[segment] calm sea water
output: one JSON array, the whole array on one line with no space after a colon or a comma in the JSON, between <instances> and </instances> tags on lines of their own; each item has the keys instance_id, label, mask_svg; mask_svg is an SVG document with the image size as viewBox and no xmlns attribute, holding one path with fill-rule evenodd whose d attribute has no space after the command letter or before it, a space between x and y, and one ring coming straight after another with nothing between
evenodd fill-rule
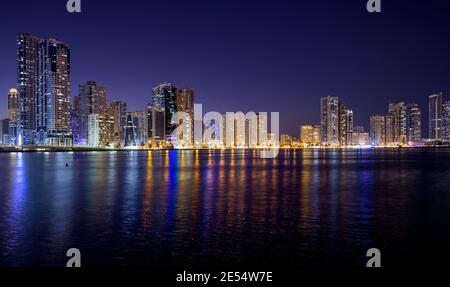
<instances>
[{"instance_id":1,"label":"calm sea water","mask_svg":"<svg viewBox=\"0 0 450 287\"><path fill-rule=\"evenodd\" d=\"M189 267L254 265L261 266L287 265L305 267L364 267L366 262L366 250L373 247L381 249L383 266L427 265L434 264L434 258L450 255L450 150L441 149L431 150L310 150L282 151L277 159L260 159L255 151L179 151L58 153L0 153L0 266L65 266L67 249L74 247L81 249L83 266L130 266Z\"/></svg>"}]
</instances>

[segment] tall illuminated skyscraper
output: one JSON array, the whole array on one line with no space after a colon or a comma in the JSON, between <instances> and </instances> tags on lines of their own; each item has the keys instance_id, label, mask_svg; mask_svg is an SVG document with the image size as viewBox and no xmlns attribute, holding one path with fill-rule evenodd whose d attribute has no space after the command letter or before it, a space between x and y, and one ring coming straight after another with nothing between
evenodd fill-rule
<instances>
[{"instance_id":1,"label":"tall illuminated skyscraper","mask_svg":"<svg viewBox=\"0 0 450 287\"><path fill-rule=\"evenodd\" d=\"M410 142L420 142L422 139L422 129L421 116L421 112L420 108L418 104L412 103L414 104L408 104L407 107L407 141Z\"/></svg>"},{"instance_id":2,"label":"tall illuminated skyscraper","mask_svg":"<svg viewBox=\"0 0 450 287\"><path fill-rule=\"evenodd\" d=\"M107 93L106 88L98 84L94 81L89 81L84 84L79 85L78 104L78 108L79 134L78 136L80 145L84 145L88 143L88 118L89 114L97 114L99 115L107 111Z\"/></svg>"},{"instance_id":3,"label":"tall illuminated skyscraper","mask_svg":"<svg viewBox=\"0 0 450 287\"><path fill-rule=\"evenodd\" d=\"M246 142L246 134L250 132L246 129L246 118L244 113L242 112L238 112L237 114L236 112L234 116L235 120L235 129L234 134L235 132L234 138L235 142L235 146L239 148L243 148L247 146L249 142Z\"/></svg>"},{"instance_id":4,"label":"tall illuminated skyscraper","mask_svg":"<svg viewBox=\"0 0 450 287\"><path fill-rule=\"evenodd\" d=\"M321 143L327 145L339 145L339 102L338 97L333 97L329 96L327 97L321 98Z\"/></svg>"},{"instance_id":5,"label":"tall illuminated skyscraper","mask_svg":"<svg viewBox=\"0 0 450 287\"><path fill-rule=\"evenodd\" d=\"M88 130L87 143L89 147L91 147L96 148L100 146L100 118L99 114L95 113L91 113L93 114L89 114L87 118Z\"/></svg>"},{"instance_id":6,"label":"tall illuminated skyscraper","mask_svg":"<svg viewBox=\"0 0 450 287\"><path fill-rule=\"evenodd\" d=\"M392 140L394 145L405 144L407 143L407 108L405 102L400 102L396 103L390 103L389 106L388 112L392 119L392 125L388 128L392 128Z\"/></svg>"},{"instance_id":7,"label":"tall illuminated skyscraper","mask_svg":"<svg viewBox=\"0 0 450 287\"><path fill-rule=\"evenodd\" d=\"M449 143L450 141L450 101L447 101L443 103L443 112L442 131L442 137L444 142Z\"/></svg>"},{"instance_id":8,"label":"tall illuminated skyscraper","mask_svg":"<svg viewBox=\"0 0 450 287\"><path fill-rule=\"evenodd\" d=\"M429 137L431 140L440 141L442 140L442 111L443 93L435 93L437 94L430 95L429 98Z\"/></svg>"},{"instance_id":9,"label":"tall illuminated skyscraper","mask_svg":"<svg viewBox=\"0 0 450 287\"><path fill-rule=\"evenodd\" d=\"M385 118L386 132L385 130L386 136L386 144L387 146L391 146L395 145L394 141L393 128L393 116L388 114Z\"/></svg>"},{"instance_id":10,"label":"tall illuminated skyscraper","mask_svg":"<svg viewBox=\"0 0 450 287\"><path fill-rule=\"evenodd\" d=\"M338 115L339 123L338 121L339 142L341 146L346 146L350 144L351 142L351 135L353 131L353 111L348 108L343 102L339 102L338 105Z\"/></svg>"},{"instance_id":11,"label":"tall illuminated skyscraper","mask_svg":"<svg viewBox=\"0 0 450 287\"><path fill-rule=\"evenodd\" d=\"M17 89L13 88L11 88L8 93L8 118L13 122L17 122L18 118L18 93Z\"/></svg>"},{"instance_id":12,"label":"tall illuminated skyscraper","mask_svg":"<svg viewBox=\"0 0 450 287\"><path fill-rule=\"evenodd\" d=\"M119 117L119 119L116 124L118 126L116 127L119 131L119 134L120 144L124 146L124 133L126 124L127 112L127 103L122 101L113 101L111 104L111 108L113 108L117 113Z\"/></svg>"},{"instance_id":13,"label":"tall illuminated skyscraper","mask_svg":"<svg viewBox=\"0 0 450 287\"><path fill-rule=\"evenodd\" d=\"M124 134L124 146L127 147L136 147L138 146L136 131L136 122L131 113L127 113L125 129Z\"/></svg>"},{"instance_id":14,"label":"tall illuminated skyscraper","mask_svg":"<svg viewBox=\"0 0 450 287\"><path fill-rule=\"evenodd\" d=\"M17 54L17 71L18 83L17 87L19 95L18 110L18 135L17 144L34 144L36 131L36 102L38 73L38 45L40 40L38 38L26 33L20 33L17 38L17 45L18 49Z\"/></svg>"},{"instance_id":15,"label":"tall illuminated skyscraper","mask_svg":"<svg viewBox=\"0 0 450 287\"><path fill-rule=\"evenodd\" d=\"M148 120L147 126L148 130L147 133L148 139L153 147L157 147L161 145L165 139L165 126L166 122L165 117L165 112L163 108L152 106L147 106L147 122Z\"/></svg>"},{"instance_id":16,"label":"tall illuminated skyscraper","mask_svg":"<svg viewBox=\"0 0 450 287\"><path fill-rule=\"evenodd\" d=\"M148 129L147 124L148 126L147 117L147 113L142 111L136 111L134 112L128 112L126 115L131 116L133 123L134 127L135 139L137 145L145 145L147 142L147 133Z\"/></svg>"},{"instance_id":17,"label":"tall illuminated skyscraper","mask_svg":"<svg viewBox=\"0 0 450 287\"><path fill-rule=\"evenodd\" d=\"M53 145L71 145L70 120L70 48L64 43L55 39L41 39L22 32L17 38L18 50L17 56L18 88L19 99L18 104L18 140L26 144Z\"/></svg>"},{"instance_id":18,"label":"tall illuminated skyscraper","mask_svg":"<svg viewBox=\"0 0 450 287\"><path fill-rule=\"evenodd\" d=\"M184 90L178 90L176 99L177 103L177 112L182 112L186 113L186 123L184 123L186 128L186 134L187 135L183 134L183 146L187 147L191 147L193 145L194 127L193 129L194 119L194 91L191 89L186 89Z\"/></svg>"},{"instance_id":19,"label":"tall illuminated skyscraper","mask_svg":"<svg viewBox=\"0 0 450 287\"><path fill-rule=\"evenodd\" d=\"M385 116L377 115L375 115L370 117L370 144L373 146L385 146L386 144L386 129Z\"/></svg>"},{"instance_id":20,"label":"tall illuminated skyscraper","mask_svg":"<svg viewBox=\"0 0 450 287\"><path fill-rule=\"evenodd\" d=\"M45 144L57 146L62 145L71 145L70 134L70 67L70 50L69 46L62 42L52 38L47 40L40 40L38 52L39 61L38 68L38 85L36 103L36 112L37 120L36 125L37 130L36 143L45 145Z\"/></svg>"},{"instance_id":21,"label":"tall illuminated skyscraper","mask_svg":"<svg viewBox=\"0 0 450 287\"><path fill-rule=\"evenodd\" d=\"M3 133L8 134L8 137L7 144L10 144L16 142L17 124L18 126L19 115L18 110L19 112L19 102L18 93L17 89L13 88L11 88L8 93L8 119L10 119L8 130L4 129Z\"/></svg>"},{"instance_id":22,"label":"tall illuminated skyscraper","mask_svg":"<svg viewBox=\"0 0 450 287\"><path fill-rule=\"evenodd\" d=\"M165 113L165 118L166 122L165 126L166 130L166 138L175 130L176 126L175 121L174 123L173 117L177 111L178 106L177 105L177 96L180 92L178 88L172 84L168 83L163 83L152 89L152 105L157 108L164 109Z\"/></svg>"}]
</instances>

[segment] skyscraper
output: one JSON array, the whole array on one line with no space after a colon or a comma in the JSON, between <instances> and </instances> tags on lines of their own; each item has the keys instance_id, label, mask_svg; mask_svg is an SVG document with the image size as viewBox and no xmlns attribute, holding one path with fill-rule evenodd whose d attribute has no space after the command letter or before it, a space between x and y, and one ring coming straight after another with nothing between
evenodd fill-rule
<instances>
[{"instance_id":1,"label":"skyscraper","mask_svg":"<svg viewBox=\"0 0 450 287\"><path fill-rule=\"evenodd\" d=\"M194 131L193 127L194 113L194 91L191 89L186 89L184 90L178 90L176 99L177 103L177 112L184 112L186 116L185 121L187 122L183 123L185 126L186 136L183 132L183 137L182 142L184 147L191 147L193 143L193 139Z\"/></svg>"},{"instance_id":2,"label":"skyscraper","mask_svg":"<svg viewBox=\"0 0 450 287\"><path fill-rule=\"evenodd\" d=\"M339 125L338 129L339 135L339 142L341 146L346 146L350 144L351 140L351 134L353 131L353 111L347 108L347 107L344 102L339 102L338 105L338 111Z\"/></svg>"},{"instance_id":3,"label":"skyscraper","mask_svg":"<svg viewBox=\"0 0 450 287\"><path fill-rule=\"evenodd\" d=\"M11 121L16 123L18 119L18 93L17 89L13 88L11 88L8 93L8 117Z\"/></svg>"},{"instance_id":4,"label":"skyscraper","mask_svg":"<svg viewBox=\"0 0 450 287\"><path fill-rule=\"evenodd\" d=\"M116 124L119 131L119 136L121 146L122 145L124 145L124 133L126 124L127 112L127 103L122 101L114 101L111 103L111 107L118 113L119 119L117 123Z\"/></svg>"},{"instance_id":5,"label":"skyscraper","mask_svg":"<svg viewBox=\"0 0 450 287\"><path fill-rule=\"evenodd\" d=\"M442 112L443 92L437 93L429 96L429 137L431 140L440 141L442 140Z\"/></svg>"},{"instance_id":6,"label":"skyscraper","mask_svg":"<svg viewBox=\"0 0 450 287\"><path fill-rule=\"evenodd\" d=\"M84 84L79 85L78 106L79 134L78 138L81 145L87 144L88 136L88 114L101 114L106 112L107 103L106 99L107 97L107 93L106 88L98 84L94 81L89 81Z\"/></svg>"},{"instance_id":7,"label":"skyscraper","mask_svg":"<svg viewBox=\"0 0 450 287\"><path fill-rule=\"evenodd\" d=\"M22 32L18 37L18 51L17 55L18 65L18 92L19 96L18 107L18 138L25 144L56 145L71 145L70 124L70 48L62 42L55 39L41 39Z\"/></svg>"},{"instance_id":8,"label":"skyscraper","mask_svg":"<svg viewBox=\"0 0 450 287\"><path fill-rule=\"evenodd\" d=\"M119 130L119 126L118 122L120 121L119 112L111 106L106 109L107 110L99 115L99 134L100 132L99 142L100 146L105 147L116 147L120 146Z\"/></svg>"},{"instance_id":9,"label":"skyscraper","mask_svg":"<svg viewBox=\"0 0 450 287\"><path fill-rule=\"evenodd\" d=\"M64 43L55 39L42 40L42 38L39 42L38 55L38 83L36 99L36 112L37 144L41 144L60 145L57 139L63 138L70 133L70 48ZM68 145L68 143L62 145Z\"/></svg>"},{"instance_id":10,"label":"skyscraper","mask_svg":"<svg viewBox=\"0 0 450 287\"><path fill-rule=\"evenodd\" d=\"M389 126L389 128L392 128L392 139L394 145L405 144L407 143L407 110L405 102L399 102L397 103L390 103L389 106L388 113L392 118L392 126Z\"/></svg>"},{"instance_id":11,"label":"skyscraper","mask_svg":"<svg viewBox=\"0 0 450 287\"><path fill-rule=\"evenodd\" d=\"M166 130L166 137L170 135L175 130L176 126L175 121L174 123L173 117L177 111L178 106L177 105L177 96L180 92L178 88L172 84L168 83L163 83L152 89L152 105L157 108L164 109L165 113L165 118L166 122L165 126Z\"/></svg>"},{"instance_id":12,"label":"skyscraper","mask_svg":"<svg viewBox=\"0 0 450 287\"><path fill-rule=\"evenodd\" d=\"M160 146L165 139L165 130L166 132L165 126L166 122L165 117L165 112L163 108L152 106L147 106L147 117L148 125L147 123L148 132L147 130L148 139L153 147Z\"/></svg>"},{"instance_id":13,"label":"skyscraper","mask_svg":"<svg viewBox=\"0 0 450 287\"><path fill-rule=\"evenodd\" d=\"M391 146L395 145L394 141L393 128L393 116L388 114L387 116L386 114L385 120L386 132L385 130L386 136L386 144L387 146Z\"/></svg>"},{"instance_id":14,"label":"skyscraper","mask_svg":"<svg viewBox=\"0 0 450 287\"><path fill-rule=\"evenodd\" d=\"M373 146L385 146L386 144L386 131L385 116L378 115L374 115L370 117L370 144Z\"/></svg>"},{"instance_id":15,"label":"skyscraper","mask_svg":"<svg viewBox=\"0 0 450 287\"><path fill-rule=\"evenodd\" d=\"M0 143L4 145L8 145L11 144L10 129L11 120L8 118L4 119L3 118L0 122Z\"/></svg>"},{"instance_id":16,"label":"skyscraper","mask_svg":"<svg viewBox=\"0 0 450 287\"><path fill-rule=\"evenodd\" d=\"M418 104L412 103L414 104L408 104L407 107L407 141L410 142L420 142L422 139L422 134L421 129L422 131L421 116L421 112L420 108Z\"/></svg>"},{"instance_id":17,"label":"skyscraper","mask_svg":"<svg viewBox=\"0 0 450 287\"><path fill-rule=\"evenodd\" d=\"M246 118L244 113L242 112L238 112L234 114L235 122L235 134L234 136L235 146L239 148L243 148L247 146L248 142L246 141L248 137L245 135L249 132L246 128Z\"/></svg>"},{"instance_id":18,"label":"skyscraper","mask_svg":"<svg viewBox=\"0 0 450 287\"><path fill-rule=\"evenodd\" d=\"M147 113L145 112L140 111L137 111L133 112L128 112L126 117L131 116L133 123L135 140L137 145L145 145L147 142L147 129L148 131L147 124L148 124L147 119Z\"/></svg>"},{"instance_id":19,"label":"skyscraper","mask_svg":"<svg viewBox=\"0 0 450 287\"><path fill-rule=\"evenodd\" d=\"M138 144L136 138L136 130L135 121L130 113L127 113L126 120L126 122L124 134L124 147L137 147Z\"/></svg>"},{"instance_id":20,"label":"skyscraper","mask_svg":"<svg viewBox=\"0 0 450 287\"><path fill-rule=\"evenodd\" d=\"M18 137L17 144L34 144L35 140L36 126L36 100L38 76L38 48L39 40L38 38L25 33L20 33L17 38L18 51L17 52L17 67L18 85L17 85L19 96L18 107Z\"/></svg>"},{"instance_id":21,"label":"skyscraper","mask_svg":"<svg viewBox=\"0 0 450 287\"><path fill-rule=\"evenodd\" d=\"M339 112L338 105L339 101L337 97L328 96L328 97L321 98L321 143L327 145L339 145Z\"/></svg>"},{"instance_id":22,"label":"skyscraper","mask_svg":"<svg viewBox=\"0 0 450 287\"><path fill-rule=\"evenodd\" d=\"M450 101L447 101L443 103L443 111L442 130L442 137L444 142L449 143L450 141Z\"/></svg>"},{"instance_id":23,"label":"skyscraper","mask_svg":"<svg viewBox=\"0 0 450 287\"><path fill-rule=\"evenodd\" d=\"M18 92L15 88L11 88L8 93L8 119L10 119L9 128L7 131L6 128L3 132L8 135L7 145L8 144L14 143L16 142L17 124L18 126L19 115L18 113L19 109Z\"/></svg>"},{"instance_id":24,"label":"skyscraper","mask_svg":"<svg viewBox=\"0 0 450 287\"><path fill-rule=\"evenodd\" d=\"M93 113L88 115L87 120L88 129L86 130L88 131L87 142L88 146L91 147L96 148L100 146L100 124L99 126L100 121L99 114L95 113Z\"/></svg>"},{"instance_id":25,"label":"skyscraper","mask_svg":"<svg viewBox=\"0 0 450 287\"><path fill-rule=\"evenodd\" d=\"M70 126L71 132L73 136L73 144L76 145L80 144L79 139L79 96L74 96L73 101L71 112L71 121Z\"/></svg>"}]
</instances>

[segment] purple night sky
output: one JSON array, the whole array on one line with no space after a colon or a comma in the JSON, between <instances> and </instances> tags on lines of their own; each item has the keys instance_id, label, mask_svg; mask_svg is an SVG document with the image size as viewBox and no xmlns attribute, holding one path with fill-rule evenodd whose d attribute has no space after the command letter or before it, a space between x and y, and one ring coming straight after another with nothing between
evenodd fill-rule
<instances>
[{"instance_id":1,"label":"purple night sky","mask_svg":"<svg viewBox=\"0 0 450 287\"><path fill-rule=\"evenodd\" d=\"M0 117L6 117L7 90L16 85L16 35L20 32L27 32L43 38L54 37L70 44L72 59L72 97L78 93L78 84L93 79L107 87L109 100L121 99L127 101L131 110L141 110L150 100L151 88L164 81L196 89L196 102L204 104L204 111L279 111L282 131L298 136L298 124L319 123L319 98L328 95L338 96L355 112L355 125L364 125L368 131L370 114L386 114L389 101L417 102L421 107L423 118L423 134L427 136L427 98L432 92L443 91L447 100L450 87L450 2L442 0L422 1L382 0L383 13L377 15L366 13L366 0L340 1L322 0L318 1L190 0L135 0L119 1L82 0L82 14L70 14L65 11L66 0L2 0L0 4L0 96Z\"/></svg>"}]
</instances>

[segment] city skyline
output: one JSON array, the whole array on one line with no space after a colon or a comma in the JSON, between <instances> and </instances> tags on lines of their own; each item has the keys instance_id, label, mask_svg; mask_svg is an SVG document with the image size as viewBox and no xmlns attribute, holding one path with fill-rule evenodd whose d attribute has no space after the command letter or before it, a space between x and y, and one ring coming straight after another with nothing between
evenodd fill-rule
<instances>
[{"instance_id":1,"label":"city skyline","mask_svg":"<svg viewBox=\"0 0 450 287\"><path fill-rule=\"evenodd\" d=\"M194 145L194 90L190 88L182 89L171 83L161 83L152 88L151 101L140 111L127 111L127 102L108 99L108 88L92 80L78 86L78 93L72 98L71 93L71 48L66 43L52 38L44 39L28 33L18 33L17 38L17 87L10 88L7 95L8 118L2 119L2 144L29 145L111 147L136 147L140 146L165 147L177 128L176 112L184 112L182 122L185 123L179 144L184 147L191 147L203 144L233 148L251 146L244 132L250 127L247 133L250 138L251 125L258 126L258 134L252 134L252 138L258 138L258 147L275 144L273 131L267 132L267 116L255 113L256 121L243 114L230 117L221 114L221 137L226 135L226 144L222 138L218 143L213 143L217 138L217 122L209 123L215 132L213 142L197 141ZM353 110L337 96L320 97L320 144L327 146L385 146L412 145L423 145L422 112L418 103L390 102L386 115L370 115L370 134L364 132L364 126L355 126ZM450 136L449 102L445 100L442 92L429 95L429 139L439 142L449 142ZM280 146L292 146L294 137L290 134L282 134ZM305 126L300 126L299 144L316 145L315 141L304 143L303 138L315 138L312 134L302 135ZM307 128L308 133L314 132L314 128Z\"/></svg>"},{"instance_id":2,"label":"city skyline","mask_svg":"<svg viewBox=\"0 0 450 287\"><path fill-rule=\"evenodd\" d=\"M18 144L57 145L87 145L92 147L114 145L125 146L131 141L135 145L146 145L148 140L154 141L154 125L159 125L155 120L157 110L165 114L163 122L164 136L166 140L176 127L172 119L177 111L185 112L193 121L194 103L194 89L181 89L171 83L161 83L152 89L151 102L141 111L127 111L127 103L123 102L124 108L115 106L121 102L107 99L107 88L91 80L78 85L78 93L72 98L70 76L71 58L70 47L62 41L53 38L43 39L27 33L18 33L17 38L17 87L9 89L7 98L8 118L12 120L13 136L9 130L9 140ZM321 98L320 135L321 144L346 146L353 145L405 145L409 143L418 143L422 141L422 113L419 104L402 102L389 103L387 116L370 115L370 140L362 125L361 131L353 131L354 123L353 110L337 97L328 96ZM429 95L429 131L430 139L448 142L450 136L448 132L448 115L448 102L443 99L443 92ZM292 134L282 134L281 145L292 140ZM191 135L187 138L188 142L192 142L193 135L192 122L188 128ZM223 122L223 128L229 128L229 123ZM133 130L130 139L129 128ZM135 128L140 127L139 133ZM303 138L300 131L299 138Z\"/></svg>"},{"instance_id":3,"label":"city skyline","mask_svg":"<svg viewBox=\"0 0 450 287\"><path fill-rule=\"evenodd\" d=\"M148 102L153 85L168 81L183 87L195 88L198 102L204 103L206 110L235 111L240 110L269 111L280 111L282 132L297 133L299 123L319 123L317 99L329 95L340 97L356 111L355 122L368 128L370 115L385 113L385 103L401 101L416 102L425 110L428 96L439 91L447 92L450 82L448 75L450 42L445 36L444 13L447 3L435 3L424 6L410 2L406 10L397 3L385 3L383 15L367 15L362 4L354 3L299 4L282 2L261 4L256 11L250 10L252 2L239 4L242 9L236 9L238 2L182 4L174 2L170 4L155 2L148 4L136 1L126 7L113 3L108 4L109 17L103 16L103 25L92 25L104 7L95 1L84 3L84 11L79 15L69 16L53 1L41 1L37 3L7 3L2 11L20 10L26 17L12 29L7 24L1 35L5 43L0 49L2 64L0 90L5 91L15 86L15 48L13 42L18 32L27 31L40 37L55 37L69 43L72 49L72 82L74 87L89 80L95 80L109 88L111 100L127 100L130 110L139 110ZM189 21L182 21L173 16L170 21L162 16L167 9L178 15L190 14ZM353 20L362 21L364 29L353 27ZM1 18L7 23L14 21L13 14ZM402 16L402 23L396 23L393 15ZM6 108L1 104L0 115L6 116ZM51 15L55 21L38 21ZM286 98L284 102L277 101L280 93ZM144 16L144 11L152 11L151 17ZM412 43L436 43L428 46ZM418 17L408 16L413 11ZM232 22L225 20L234 15ZM388 40L389 47L382 46ZM320 53L314 48L321 46ZM423 126L428 126L426 117ZM314 14L316 20L307 14ZM48 24L56 22L62 25Z\"/></svg>"}]
</instances>

